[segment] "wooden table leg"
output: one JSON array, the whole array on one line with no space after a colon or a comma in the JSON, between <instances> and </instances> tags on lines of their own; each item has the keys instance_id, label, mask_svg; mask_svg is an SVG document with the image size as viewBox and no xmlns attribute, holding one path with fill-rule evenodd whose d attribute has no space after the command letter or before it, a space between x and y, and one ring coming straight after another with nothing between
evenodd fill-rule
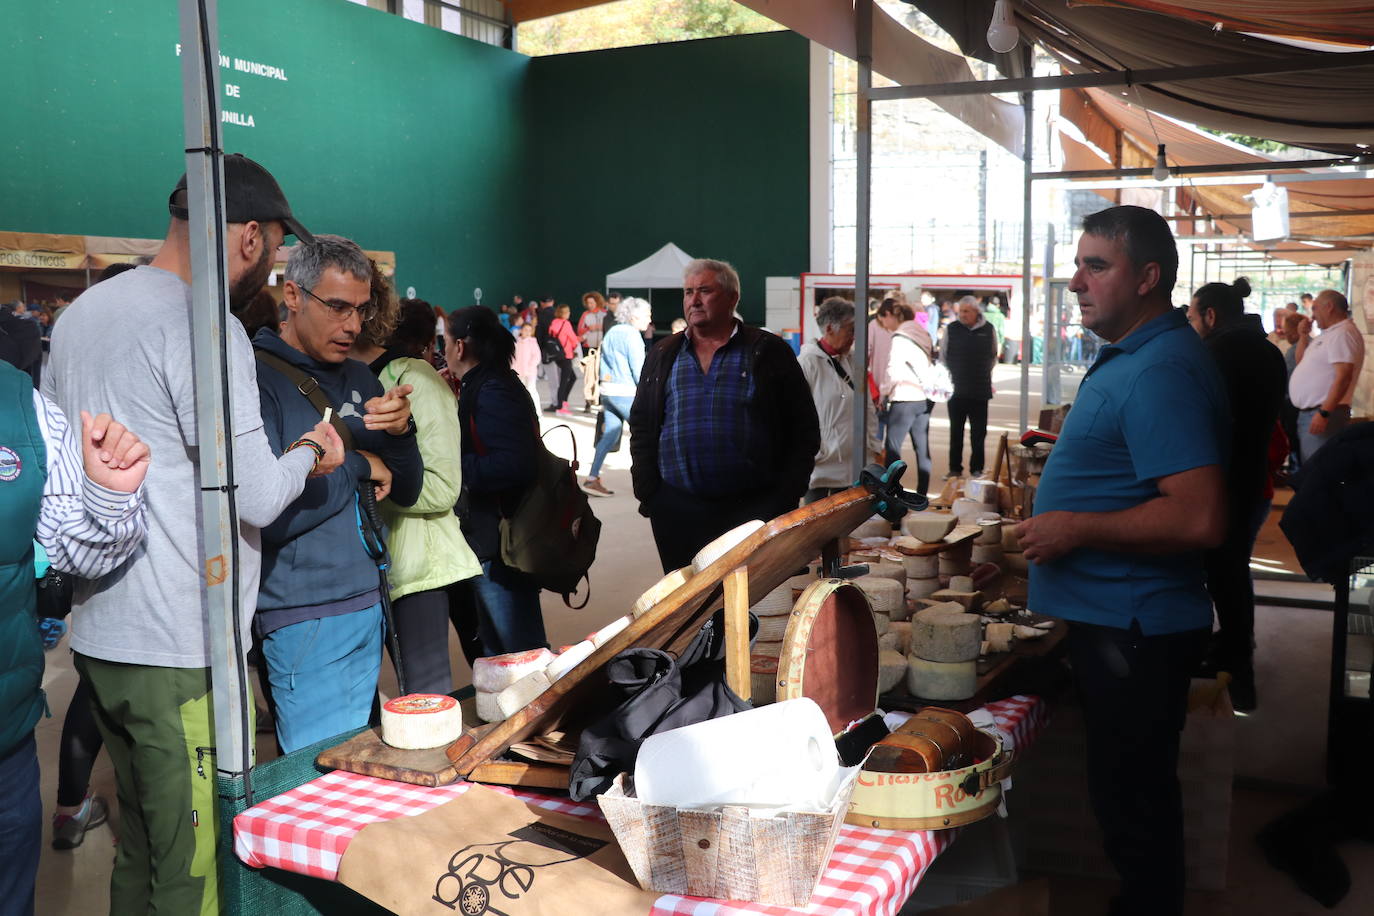
<instances>
[{"instance_id":1,"label":"wooden table leg","mask_svg":"<svg viewBox=\"0 0 1374 916\"><path fill-rule=\"evenodd\" d=\"M751 676L749 646L749 593L747 567L740 567L727 575L723 581L724 589L725 654L727 685L744 700L751 700Z\"/></svg>"}]
</instances>

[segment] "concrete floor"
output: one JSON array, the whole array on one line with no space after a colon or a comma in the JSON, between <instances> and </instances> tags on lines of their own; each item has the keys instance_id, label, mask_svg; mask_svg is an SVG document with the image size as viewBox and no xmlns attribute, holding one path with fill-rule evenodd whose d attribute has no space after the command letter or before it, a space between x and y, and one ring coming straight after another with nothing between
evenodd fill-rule
<instances>
[{"instance_id":1,"label":"concrete floor","mask_svg":"<svg viewBox=\"0 0 1374 916\"><path fill-rule=\"evenodd\" d=\"M1350 914L1374 912L1374 845L1351 845L1342 849L1354 880L1352 891L1340 907L1329 912L1299 892L1288 878L1268 867L1252 841L1256 830L1322 784L1330 614L1321 610L1261 607L1257 611L1259 711L1237 721L1235 763L1238 784L1233 797L1228 888L1224 894L1191 894L1188 914L1282 916L1330 912ZM616 495L593 501L603 527L599 557L592 571L592 600L582 611L567 610L558 597L545 593L542 604L550 640L555 646L574 642L625 612L637 596L661 576L647 520L638 515L630 490L628 447L609 457L602 478ZM115 834L114 824L91 830L81 848L60 853L44 847L38 886L38 914L96 914L108 911L108 884ZM47 655L45 685L54 717L40 721L37 732L45 813L52 813L61 722L76 681L65 640ZM1051 914L1104 913L1112 883L1089 879L1056 877L1051 880ZM1017 428L1019 369L1002 365L993 376L998 390L990 411L988 464L997 434ZM930 428L935 480L941 480L947 467L948 421L938 406ZM575 433L583 469L591 462L592 417L579 413L567 421ZM107 758L101 755L92 774L92 791L114 799L114 777ZM468 683L471 675L452 639L455 684ZM1313 597L1329 596L1329 587L1298 583L1285 587ZM1033 414L1039 402L1039 368L1033 370L1030 397ZM381 690L394 696L394 675L384 664ZM549 437L550 447L565 452L567 437L562 432ZM271 755L270 741L259 741L260 760ZM1077 378L1065 377L1066 396L1071 396ZM1015 817L1016 790L1008 801ZM545 429L557 424L546 416Z\"/></svg>"}]
</instances>

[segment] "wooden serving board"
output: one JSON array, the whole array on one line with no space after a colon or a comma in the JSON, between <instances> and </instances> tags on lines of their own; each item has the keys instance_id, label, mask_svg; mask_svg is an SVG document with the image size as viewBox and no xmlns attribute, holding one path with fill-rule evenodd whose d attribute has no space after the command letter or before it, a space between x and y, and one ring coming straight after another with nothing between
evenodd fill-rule
<instances>
[{"instance_id":1,"label":"wooden serving board","mask_svg":"<svg viewBox=\"0 0 1374 916\"><path fill-rule=\"evenodd\" d=\"M898 552L910 556L926 556L942 552L952 547L963 543L979 535L981 530L979 525L957 525L942 541L930 543L923 543L918 547L899 546L892 548Z\"/></svg>"},{"instance_id":2,"label":"wooden serving board","mask_svg":"<svg viewBox=\"0 0 1374 916\"><path fill-rule=\"evenodd\" d=\"M458 772L447 758L445 746L420 750L404 750L391 747L382 741L379 726L362 732L345 742L320 753L315 760L320 766L417 785L431 787L449 784L458 779Z\"/></svg>"},{"instance_id":3,"label":"wooden serving board","mask_svg":"<svg viewBox=\"0 0 1374 916\"><path fill-rule=\"evenodd\" d=\"M642 647L681 651L708 617L724 604L725 581L736 569L747 568L748 606L753 605L819 555L835 555L830 546L873 514L874 498L864 487L854 487L790 512L769 522L655 605L519 711L472 744L461 739L448 749L447 756L460 776L475 777L478 766L496 761L513 743L559 726L566 714L597 708L606 684L602 667L627 648Z\"/></svg>"}]
</instances>

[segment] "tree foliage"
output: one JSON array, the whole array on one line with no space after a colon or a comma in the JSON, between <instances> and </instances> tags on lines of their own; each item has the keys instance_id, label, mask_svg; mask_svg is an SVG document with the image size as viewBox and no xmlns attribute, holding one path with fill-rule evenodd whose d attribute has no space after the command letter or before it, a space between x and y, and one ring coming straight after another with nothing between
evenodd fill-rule
<instances>
[{"instance_id":1,"label":"tree foliage","mask_svg":"<svg viewBox=\"0 0 1374 916\"><path fill-rule=\"evenodd\" d=\"M615 2L545 18L521 25L518 32L518 50L533 56L781 30L781 26L766 17L730 0L620 0Z\"/></svg>"}]
</instances>

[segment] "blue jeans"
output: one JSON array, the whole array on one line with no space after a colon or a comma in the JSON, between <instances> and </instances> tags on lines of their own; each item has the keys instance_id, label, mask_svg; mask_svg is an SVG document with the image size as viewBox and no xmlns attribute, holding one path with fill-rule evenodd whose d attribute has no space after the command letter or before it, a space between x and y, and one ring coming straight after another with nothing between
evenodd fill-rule
<instances>
[{"instance_id":1,"label":"blue jeans","mask_svg":"<svg viewBox=\"0 0 1374 916\"><path fill-rule=\"evenodd\" d=\"M625 396L603 396L600 400L604 416L602 437L596 442L594 458L588 476L592 478L598 478L605 458L621 433L624 422L627 421L633 398Z\"/></svg>"},{"instance_id":2,"label":"blue jeans","mask_svg":"<svg viewBox=\"0 0 1374 916\"><path fill-rule=\"evenodd\" d=\"M933 403L927 400L917 401L891 401L888 413L888 425L886 443L888 463L899 458L905 441L909 437L913 448L917 471L916 492L924 496L928 490L932 465L929 447L929 422Z\"/></svg>"},{"instance_id":3,"label":"blue jeans","mask_svg":"<svg viewBox=\"0 0 1374 916\"><path fill-rule=\"evenodd\" d=\"M380 603L358 612L308 620L276 629L263 638L263 652L271 685L278 741L285 753L368 724L380 672L383 635L383 621Z\"/></svg>"},{"instance_id":4,"label":"blue jeans","mask_svg":"<svg viewBox=\"0 0 1374 916\"><path fill-rule=\"evenodd\" d=\"M462 622L475 619L483 657L548 646L539 600L540 588L530 576L507 566L498 559L481 560L483 574L456 585L451 613L462 637Z\"/></svg>"},{"instance_id":5,"label":"blue jeans","mask_svg":"<svg viewBox=\"0 0 1374 916\"><path fill-rule=\"evenodd\" d=\"M34 913L36 879L42 842L42 806L39 787L39 768L34 735L31 731L17 746L0 758L0 915L17 916Z\"/></svg>"}]
</instances>

